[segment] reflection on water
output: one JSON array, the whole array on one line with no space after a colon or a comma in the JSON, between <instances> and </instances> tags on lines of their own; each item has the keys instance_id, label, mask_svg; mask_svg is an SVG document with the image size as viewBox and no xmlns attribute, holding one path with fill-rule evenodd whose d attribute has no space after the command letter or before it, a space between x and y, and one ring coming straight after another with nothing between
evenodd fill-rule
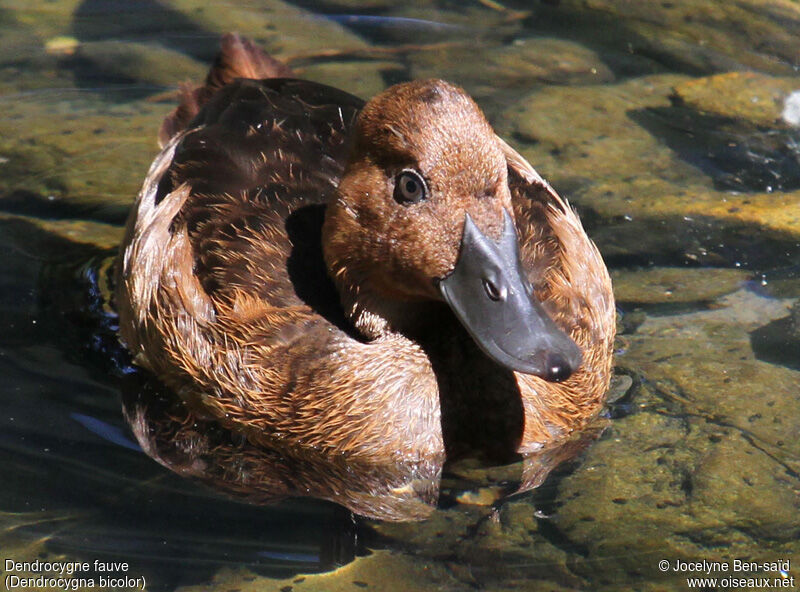
<instances>
[{"instance_id":1,"label":"reflection on water","mask_svg":"<svg viewBox=\"0 0 800 592\"><path fill-rule=\"evenodd\" d=\"M5 3L0 10L0 399L0 526L4 556L129 561L154 590L204 585L216 589L330 589L368 585L374 589L685 589L685 581L658 571L657 560L800 559L800 449L798 389L800 206L797 127L782 119L785 98L799 88L800 10L795 3L679 0L659 3L599 2L421 2L411 6L385 2L245 2L57 0L44 4ZM355 519L342 506L306 498L259 505L232 500L227 493L257 504L321 486L303 469L259 451L190 415L130 368L113 337L113 319L93 290L102 290L122 222L155 151L155 130L173 104L175 83L203 76L221 33L237 29L292 63L302 75L368 97L392 82L435 75L461 83L476 97L494 124L577 208L613 271L621 316L618 367L628 382L609 410L610 426L573 462L550 469L585 446L545 454L536 461L490 468L468 460L423 476L409 466L388 475L334 466L320 495L366 515L428 517L410 524ZM269 490L242 484L241 456L271 478ZM139 444L171 470L162 469L143 453ZM530 494L506 497L540 483ZM329 575L310 575L345 565Z\"/></svg>"},{"instance_id":2,"label":"reflection on water","mask_svg":"<svg viewBox=\"0 0 800 592\"><path fill-rule=\"evenodd\" d=\"M252 444L244 437L224 429L216 421L198 418L175 396L154 383L135 380L123 390L124 413L139 443L147 454L179 475L195 479L229 495L255 503L267 503L291 496L302 496L330 500L342 505L359 515L381 520L401 521L427 519L438 504L442 463L429 461L399 462L383 465L327 456L310 451L295 457ZM500 483L495 484L496 501L505 496L525 492L539 486L555 466L576 457L599 433L589 430L580 437L528 456ZM117 431L104 430L106 439L117 441L121 437ZM122 441L121 445L131 447L130 442ZM456 491L451 496L465 495Z\"/></svg>"},{"instance_id":3,"label":"reflection on water","mask_svg":"<svg viewBox=\"0 0 800 592\"><path fill-rule=\"evenodd\" d=\"M301 495L334 501L361 515L387 520L418 520L427 517L433 510L438 498L438 482L442 466L434 462L413 462L382 465L335 459L310 451L302 456L295 457L249 443L247 439L222 428L216 421L200 419L186 408L182 401L153 384L135 385L124 397L124 413L139 443L147 454L176 473L205 483L216 489L253 503L268 503L285 497Z\"/></svg>"},{"instance_id":4,"label":"reflection on water","mask_svg":"<svg viewBox=\"0 0 800 592\"><path fill-rule=\"evenodd\" d=\"M130 562L157 589L203 581L224 565L246 565L255 570L276 575L325 570L352 560L357 549L357 539L350 513L332 506L311 503L282 505L267 509L232 502L159 469L143 453L127 429L119 407L119 391L132 381L141 382L124 364L124 353L110 341L111 333L97 313L90 273L103 258L95 249L76 249L65 243L58 254L48 250L33 254L26 251L26 246L0 232L0 276L4 285L13 284L13 290L4 290L2 353L0 360L5 385L0 450L5 477L0 499L5 517L5 546L12 549L30 548L51 558L61 556Z\"/></svg>"}]
</instances>

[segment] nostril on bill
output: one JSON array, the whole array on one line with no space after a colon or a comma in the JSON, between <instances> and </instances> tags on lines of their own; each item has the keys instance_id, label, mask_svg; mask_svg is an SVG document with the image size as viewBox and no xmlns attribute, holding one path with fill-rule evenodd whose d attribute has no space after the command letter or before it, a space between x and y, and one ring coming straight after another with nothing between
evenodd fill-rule
<instances>
[{"instance_id":1,"label":"nostril on bill","mask_svg":"<svg viewBox=\"0 0 800 592\"><path fill-rule=\"evenodd\" d=\"M504 300L506 295L506 291L504 287L500 287L494 282L485 278L483 281L483 285L487 295L491 300L496 301Z\"/></svg>"},{"instance_id":2,"label":"nostril on bill","mask_svg":"<svg viewBox=\"0 0 800 592\"><path fill-rule=\"evenodd\" d=\"M559 382L568 378L576 369L564 356L558 353L549 353L546 358L545 373L544 378L549 381L555 382Z\"/></svg>"}]
</instances>

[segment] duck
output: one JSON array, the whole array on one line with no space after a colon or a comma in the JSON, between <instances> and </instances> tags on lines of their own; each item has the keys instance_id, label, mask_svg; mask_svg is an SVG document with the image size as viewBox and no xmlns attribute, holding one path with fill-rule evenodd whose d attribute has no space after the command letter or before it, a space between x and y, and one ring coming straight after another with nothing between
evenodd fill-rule
<instances>
[{"instance_id":1,"label":"duck","mask_svg":"<svg viewBox=\"0 0 800 592\"><path fill-rule=\"evenodd\" d=\"M203 85L182 87L180 105L164 120L159 133L162 149L150 167L130 214L117 261L114 301L119 317L119 337L135 363L174 393L198 421L211 422L253 446L300 458L344 459L365 466L441 467L442 460L475 449L522 456L547 448L587 426L601 412L612 373L615 307L609 274L598 250L587 235L576 212L515 149L497 135L474 100L459 86L436 78L395 84L367 101L330 86L302 79L246 38L228 33Z\"/></svg>"}]
</instances>

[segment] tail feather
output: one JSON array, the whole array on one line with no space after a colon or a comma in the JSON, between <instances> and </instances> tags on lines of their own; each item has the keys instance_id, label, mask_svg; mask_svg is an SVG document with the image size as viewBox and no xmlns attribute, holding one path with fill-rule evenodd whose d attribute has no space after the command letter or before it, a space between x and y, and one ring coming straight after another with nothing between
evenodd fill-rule
<instances>
[{"instance_id":1,"label":"tail feather","mask_svg":"<svg viewBox=\"0 0 800 592\"><path fill-rule=\"evenodd\" d=\"M159 142L162 147L168 143L170 139L186 127L215 92L237 78L261 79L294 76L291 68L269 55L246 38L234 33L228 33L222 37L220 51L206 78L204 85L185 84L180 86L180 104L164 119L159 132Z\"/></svg>"},{"instance_id":2,"label":"tail feather","mask_svg":"<svg viewBox=\"0 0 800 592\"><path fill-rule=\"evenodd\" d=\"M233 33L228 33L221 39L221 51L218 56L206 79L206 86L223 86L236 78L242 78L259 79L292 76L292 70L283 63L272 57L248 39Z\"/></svg>"}]
</instances>

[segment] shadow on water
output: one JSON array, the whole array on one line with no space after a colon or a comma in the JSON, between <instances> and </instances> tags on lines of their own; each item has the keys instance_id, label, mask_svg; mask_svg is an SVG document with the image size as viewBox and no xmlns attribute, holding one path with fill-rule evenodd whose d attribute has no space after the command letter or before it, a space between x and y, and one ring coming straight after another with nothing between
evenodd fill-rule
<instances>
[{"instance_id":1,"label":"shadow on water","mask_svg":"<svg viewBox=\"0 0 800 592\"><path fill-rule=\"evenodd\" d=\"M620 19L611 14L591 10L577 11L561 6L559 0L544 0L526 23L528 30L543 35L573 40L595 51L618 79L633 77L661 72L684 72L700 74L707 73L704 69L688 60L682 60L677 56L662 52L649 40L631 29L625 19ZM523 8L523 3L517 2L518 7Z\"/></svg>"},{"instance_id":2,"label":"shadow on water","mask_svg":"<svg viewBox=\"0 0 800 592\"><path fill-rule=\"evenodd\" d=\"M83 41L122 40L153 42L204 61L209 61L213 59L218 49L218 34L203 27L195 21L171 7L168 3L155 0L138 0L134 3L127 0L83 0L73 14L72 29L77 39ZM100 77L103 73L94 73L93 77Z\"/></svg>"},{"instance_id":3,"label":"shadow on water","mask_svg":"<svg viewBox=\"0 0 800 592\"><path fill-rule=\"evenodd\" d=\"M218 34L207 29L165 3L154 0L138 0L134 2L122 0L83 0L72 16L72 30L76 39L84 45L80 50L61 59L60 65L72 72L76 85L81 88L104 92L104 100L125 102L144 97L159 91L161 87L137 78L137 72L143 75L139 62L152 52L167 50L207 62L213 59L218 47ZM125 92L105 92L113 89ZM176 84L182 80L176 79L172 84Z\"/></svg>"},{"instance_id":4,"label":"shadow on water","mask_svg":"<svg viewBox=\"0 0 800 592\"><path fill-rule=\"evenodd\" d=\"M753 350L758 359L774 364L782 365L795 370L800 370L800 304L795 304L790 315L773 321L751 332L750 339Z\"/></svg>"},{"instance_id":5,"label":"shadow on water","mask_svg":"<svg viewBox=\"0 0 800 592\"><path fill-rule=\"evenodd\" d=\"M749 192L791 191L800 188L800 134L795 130L763 130L745 123L726 118L702 114L684 107L674 106L639 110L629 114L632 119L673 150L684 160L712 178L717 189Z\"/></svg>"},{"instance_id":6,"label":"shadow on water","mask_svg":"<svg viewBox=\"0 0 800 592\"><path fill-rule=\"evenodd\" d=\"M610 268L636 266L704 266L740 268L760 272L795 266L800 254L800 243L793 234L776 231L767 232L756 224L727 222L703 216L640 216L633 219L602 219L590 208L581 205L579 199L571 201L580 212L588 232L603 254L604 259ZM752 240L757 235L759 240Z\"/></svg>"},{"instance_id":7,"label":"shadow on water","mask_svg":"<svg viewBox=\"0 0 800 592\"><path fill-rule=\"evenodd\" d=\"M125 206L111 204L100 207L71 204L65 201L53 200L48 200L46 196L23 189L17 189L2 196L0 203L0 211L17 215L64 220L92 220L117 225L124 225L129 209Z\"/></svg>"}]
</instances>

